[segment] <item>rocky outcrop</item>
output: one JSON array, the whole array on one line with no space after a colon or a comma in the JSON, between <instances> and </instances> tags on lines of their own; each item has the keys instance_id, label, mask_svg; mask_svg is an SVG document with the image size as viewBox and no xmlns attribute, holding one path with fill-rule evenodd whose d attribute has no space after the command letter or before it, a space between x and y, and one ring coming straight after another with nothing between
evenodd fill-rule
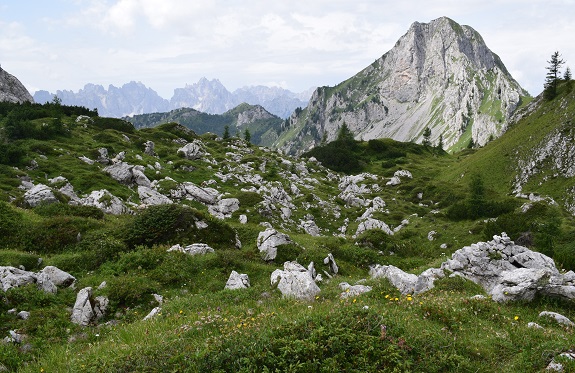
<instances>
[{"instance_id":1,"label":"rocky outcrop","mask_svg":"<svg viewBox=\"0 0 575 373\"><path fill-rule=\"evenodd\" d=\"M71 322L83 326L87 326L105 316L106 310L109 304L108 298L103 296L98 296L94 298L93 297L92 287L87 287L80 290L77 295L75 303L72 310L71 318Z\"/></svg>"},{"instance_id":2,"label":"rocky outcrop","mask_svg":"<svg viewBox=\"0 0 575 373\"><path fill-rule=\"evenodd\" d=\"M432 268L425 271L420 275L409 274L394 266L376 265L370 268L370 275L374 278L386 278L404 294L417 294L432 288L435 280L444 276L444 270L452 276L461 276L481 285L490 296L497 302L517 301L532 301L536 295L555 297L571 300L575 298L575 273L572 271L562 274L558 271L552 259L545 255L515 244L504 232L501 236L494 236L494 240L487 242L480 242L457 250L450 259L441 264L441 268Z\"/></svg>"},{"instance_id":3,"label":"rocky outcrop","mask_svg":"<svg viewBox=\"0 0 575 373\"><path fill-rule=\"evenodd\" d=\"M320 290L309 271L304 267L296 262L285 262L283 270L276 269L271 275L271 285L279 290L286 297L304 300L313 300Z\"/></svg>"},{"instance_id":4,"label":"rocky outcrop","mask_svg":"<svg viewBox=\"0 0 575 373\"><path fill-rule=\"evenodd\" d=\"M119 198L115 196L105 189L102 190L92 191L89 196L82 198L77 201L72 201L69 203L74 204L88 206L94 206L100 209L106 213L114 215L119 215L131 212Z\"/></svg>"},{"instance_id":5,"label":"rocky outcrop","mask_svg":"<svg viewBox=\"0 0 575 373\"><path fill-rule=\"evenodd\" d=\"M53 293L57 292L58 287L69 287L74 285L76 279L72 275L53 266L48 266L39 272L37 273L32 272L22 269L9 266L0 266L0 283L2 290L6 291L11 288L23 286L36 283L37 288L46 292Z\"/></svg>"},{"instance_id":6,"label":"rocky outcrop","mask_svg":"<svg viewBox=\"0 0 575 373\"><path fill-rule=\"evenodd\" d=\"M278 231L272 228L267 228L265 231L258 233L257 244L258 249L262 255L263 259L267 261L274 260L277 254L278 246L293 243L289 236Z\"/></svg>"},{"instance_id":7,"label":"rocky outcrop","mask_svg":"<svg viewBox=\"0 0 575 373\"><path fill-rule=\"evenodd\" d=\"M0 102L10 102L15 103L34 102L34 99L28 91L24 86L18 79L1 68L0 69Z\"/></svg>"},{"instance_id":8,"label":"rocky outcrop","mask_svg":"<svg viewBox=\"0 0 575 373\"><path fill-rule=\"evenodd\" d=\"M104 171L109 174L112 178L125 185L136 185L150 187L151 183L150 181L144 173L145 167L137 165L136 166L120 161L104 168Z\"/></svg>"},{"instance_id":9,"label":"rocky outcrop","mask_svg":"<svg viewBox=\"0 0 575 373\"><path fill-rule=\"evenodd\" d=\"M294 154L303 152L318 144L325 137L329 142L335 139L340 128L345 123L357 139L391 138L401 141L422 141L425 127L431 129L430 143L436 144L441 136L446 149L456 144L466 131L472 133L474 143L482 145L487 142L490 136L499 137L505 130L511 116L519 104L522 96L528 95L511 76L497 55L490 51L479 34L471 27L458 24L446 16L427 23L414 22L406 34L402 36L391 50L353 77L334 87L319 87L314 93L306 110L294 112L289 119L288 127L277 143L283 144L280 150Z\"/></svg>"},{"instance_id":10,"label":"rocky outcrop","mask_svg":"<svg viewBox=\"0 0 575 373\"><path fill-rule=\"evenodd\" d=\"M439 269L428 269L418 276L414 274L410 274L392 265L376 265L371 267L369 273L373 279L381 278L385 278L403 294L418 294L429 290L434 287L434 280L440 278L444 277L443 271Z\"/></svg>"},{"instance_id":11,"label":"rocky outcrop","mask_svg":"<svg viewBox=\"0 0 575 373\"><path fill-rule=\"evenodd\" d=\"M144 205L149 206L158 205L171 204L174 202L167 197L153 189L145 186L138 186L137 192L140 200Z\"/></svg>"},{"instance_id":12,"label":"rocky outcrop","mask_svg":"<svg viewBox=\"0 0 575 373\"><path fill-rule=\"evenodd\" d=\"M166 251L170 252L175 251L184 253L190 255L202 255L215 252L213 248L206 244L200 243L190 244L192 245L183 246L176 244Z\"/></svg>"},{"instance_id":13,"label":"rocky outcrop","mask_svg":"<svg viewBox=\"0 0 575 373\"><path fill-rule=\"evenodd\" d=\"M219 200L216 204L208 206L208 210L211 215L219 219L223 219L231 217L233 213L239 209L239 200L236 198L228 198Z\"/></svg>"},{"instance_id":14,"label":"rocky outcrop","mask_svg":"<svg viewBox=\"0 0 575 373\"><path fill-rule=\"evenodd\" d=\"M250 287L250 283L249 278L247 274L240 274L236 271L232 271L228 279L224 288L229 290L233 290L249 288Z\"/></svg>"},{"instance_id":15,"label":"rocky outcrop","mask_svg":"<svg viewBox=\"0 0 575 373\"><path fill-rule=\"evenodd\" d=\"M193 142L189 143L178 149L178 154L181 154L185 158L189 160L193 160L201 158L205 153L202 142L198 140L194 140Z\"/></svg>"},{"instance_id":16,"label":"rocky outcrop","mask_svg":"<svg viewBox=\"0 0 575 373\"><path fill-rule=\"evenodd\" d=\"M32 188L27 191L24 195L24 199L27 204L32 207L35 207L42 203L46 204L59 202L53 192L51 188L43 184L37 184Z\"/></svg>"},{"instance_id":17,"label":"rocky outcrop","mask_svg":"<svg viewBox=\"0 0 575 373\"><path fill-rule=\"evenodd\" d=\"M351 285L346 282L344 282L339 284L340 289L343 291L340 295L340 298L344 298L355 297L364 293L372 291L372 287L370 286L358 284L354 285Z\"/></svg>"}]
</instances>

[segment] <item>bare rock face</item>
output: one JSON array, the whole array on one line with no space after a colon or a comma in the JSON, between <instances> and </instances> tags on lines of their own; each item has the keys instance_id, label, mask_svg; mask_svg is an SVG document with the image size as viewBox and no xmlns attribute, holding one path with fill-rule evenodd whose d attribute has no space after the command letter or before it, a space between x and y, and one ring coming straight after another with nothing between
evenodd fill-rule
<instances>
[{"instance_id":1,"label":"bare rock face","mask_svg":"<svg viewBox=\"0 0 575 373\"><path fill-rule=\"evenodd\" d=\"M33 98L26 88L24 86L18 79L1 68L0 69L0 102L24 103L25 102L34 102Z\"/></svg>"},{"instance_id":2,"label":"bare rock face","mask_svg":"<svg viewBox=\"0 0 575 373\"><path fill-rule=\"evenodd\" d=\"M390 51L343 84L333 87L320 87L314 93L306 110L294 112L289 119L289 127L302 126L301 131L288 131L281 140L284 144L281 151L297 154L319 144L324 135L330 141L336 138L339 129L345 122L357 139L391 138L401 141L422 141L424 128L431 128L431 144L437 144L440 134L446 149L456 144L469 126L475 143L481 145L487 142L490 136L497 137L504 132L512 115L519 104L522 96L528 95L511 76L497 55L490 51L479 34L469 26L460 25L445 16L426 23L413 23L406 34L401 37ZM317 132L315 137L303 135Z\"/></svg>"}]
</instances>

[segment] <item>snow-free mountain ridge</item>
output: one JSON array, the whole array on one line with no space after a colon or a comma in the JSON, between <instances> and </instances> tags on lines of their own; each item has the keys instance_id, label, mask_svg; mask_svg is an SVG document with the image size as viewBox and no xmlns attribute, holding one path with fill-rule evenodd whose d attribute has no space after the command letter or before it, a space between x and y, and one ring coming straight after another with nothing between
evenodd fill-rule
<instances>
[{"instance_id":1,"label":"snow-free mountain ridge","mask_svg":"<svg viewBox=\"0 0 575 373\"><path fill-rule=\"evenodd\" d=\"M489 139L499 137L507 127L509 118L528 94L511 76L498 56L487 47L480 34L471 27L460 25L445 16L426 23L414 22L405 35L400 38L392 49L356 75L334 87L319 87L313 94L306 110L293 112L287 129L276 145L286 152L300 153L320 143L322 139L333 140L341 126L346 123L357 139L392 138L396 140L422 142L425 128L431 128L431 143L436 144L441 136L445 148L464 147L472 137L475 144L484 145Z\"/></svg>"},{"instance_id":2,"label":"snow-free mountain ridge","mask_svg":"<svg viewBox=\"0 0 575 373\"><path fill-rule=\"evenodd\" d=\"M56 94L61 99L63 104L83 106L90 108L97 108L100 115L112 117L121 117L151 113L166 112L181 108L191 108L209 114L222 114L245 102L252 105L262 105L268 112L285 119L298 107L305 107L312 91L305 91L301 93L295 93L279 87L255 86L244 87L231 92L217 79L209 80L203 76L197 83L187 84L182 88L176 88L172 97L168 100L163 98L156 92L142 83L133 81L118 87L110 84L107 89L101 85L87 84L77 92L69 90L58 90L55 94L42 90L35 93L34 98L38 103L50 102Z\"/></svg>"}]
</instances>

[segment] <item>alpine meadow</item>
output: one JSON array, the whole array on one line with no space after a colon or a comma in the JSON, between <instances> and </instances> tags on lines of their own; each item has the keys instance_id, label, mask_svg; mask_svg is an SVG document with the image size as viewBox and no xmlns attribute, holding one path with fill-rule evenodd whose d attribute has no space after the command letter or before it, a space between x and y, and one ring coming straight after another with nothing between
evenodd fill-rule
<instances>
[{"instance_id":1,"label":"alpine meadow","mask_svg":"<svg viewBox=\"0 0 575 373\"><path fill-rule=\"evenodd\" d=\"M57 95L39 104L17 78L0 68L0 372L535 372L552 371L575 372L575 168L575 95L569 62L550 50L545 83L537 97L530 97L476 30L443 16L428 23L415 22L388 52L342 83L315 88L307 105L283 117L273 114L288 105L268 97L275 107L243 102L214 114L183 106L118 118L101 116L89 103L68 104ZM290 105L301 101L289 96Z\"/></svg>"}]
</instances>

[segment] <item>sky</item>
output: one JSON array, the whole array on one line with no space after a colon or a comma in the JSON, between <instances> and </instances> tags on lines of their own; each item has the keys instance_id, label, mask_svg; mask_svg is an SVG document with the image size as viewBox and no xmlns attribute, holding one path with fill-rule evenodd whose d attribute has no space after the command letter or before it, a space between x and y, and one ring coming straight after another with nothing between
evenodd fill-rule
<instances>
[{"instance_id":1,"label":"sky","mask_svg":"<svg viewBox=\"0 0 575 373\"><path fill-rule=\"evenodd\" d=\"M195 83L201 78L218 79L231 91L244 86L260 85L277 86L296 92L319 86L333 86L354 75L387 52L415 21L425 23L444 15L461 24L471 26L481 34L488 47L499 56L515 79L534 96L542 91L549 58L554 51L559 51L569 67L575 70L575 0L344 0L46 0L0 0L0 66L18 78L32 94L38 90L79 90L89 83L120 86L131 81L138 81L153 89L164 98L171 98L174 89Z\"/></svg>"}]
</instances>

